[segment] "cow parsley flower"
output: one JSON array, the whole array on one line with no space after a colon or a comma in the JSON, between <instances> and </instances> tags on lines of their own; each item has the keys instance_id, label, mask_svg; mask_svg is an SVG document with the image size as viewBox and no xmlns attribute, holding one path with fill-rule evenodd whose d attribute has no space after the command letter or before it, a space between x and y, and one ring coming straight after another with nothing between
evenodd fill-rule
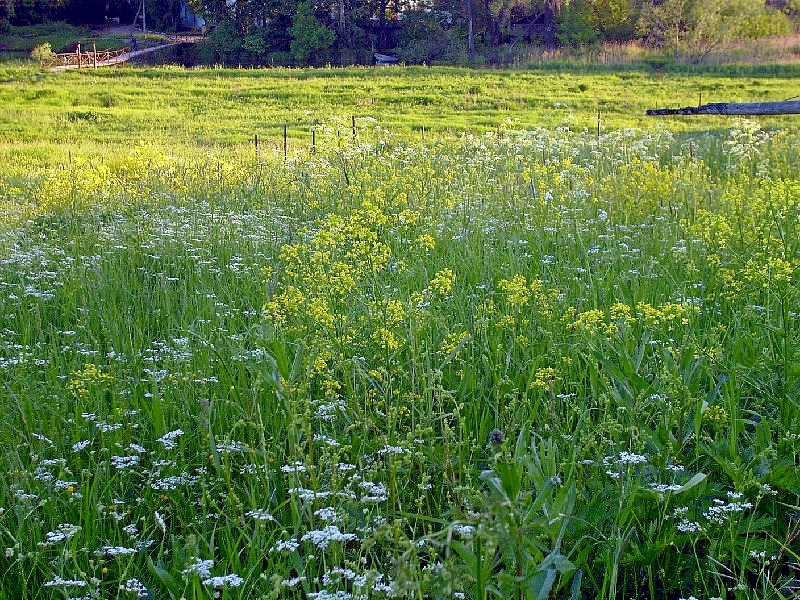
<instances>
[{"instance_id":1,"label":"cow parsley flower","mask_svg":"<svg viewBox=\"0 0 800 600\"><path fill-rule=\"evenodd\" d=\"M172 431L165 434L156 441L161 442L166 450L174 449L177 445L176 439L180 436L184 434L183 430L179 429Z\"/></svg>"},{"instance_id":2,"label":"cow parsley flower","mask_svg":"<svg viewBox=\"0 0 800 600\"><path fill-rule=\"evenodd\" d=\"M217 588L238 587L244 582L243 578L236 574L228 574L230 575L208 577L208 578L203 579L202 583L207 586Z\"/></svg>"},{"instance_id":3,"label":"cow parsley flower","mask_svg":"<svg viewBox=\"0 0 800 600\"><path fill-rule=\"evenodd\" d=\"M302 536L301 541L309 541L318 548L323 549L327 548L331 542L345 542L357 539L356 535L352 533L344 533L336 525L329 525L321 530L313 530L308 532Z\"/></svg>"},{"instance_id":4,"label":"cow parsley flower","mask_svg":"<svg viewBox=\"0 0 800 600\"><path fill-rule=\"evenodd\" d=\"M198 576L202 579L207 579L211 577L211 570L214 564L214 560L209 559L205 560L199 558L195 558L195 563L188 566L181 572L185 576L191 575L193 574Z\"/></svg>"}]
</instances>

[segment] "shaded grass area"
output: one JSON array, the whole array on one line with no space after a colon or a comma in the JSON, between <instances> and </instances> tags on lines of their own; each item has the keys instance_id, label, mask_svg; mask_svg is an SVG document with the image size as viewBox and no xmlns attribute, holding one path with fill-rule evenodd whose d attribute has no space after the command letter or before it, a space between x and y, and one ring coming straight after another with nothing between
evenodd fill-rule
<instances>
[{"instance_id":1,"label":"shaded grass area","mask_svg":"<svg viewBox=\"0 0 800 600\"><path fill-rule=\"evenodd\" d=\"M103 35L99 30L86 26L74 26L61 22L47 24L24 26L11 26L8 32L0 38L0 53L5 52L21 54L29 54L33 48L46 42L50 44L55 53L73 51L77 42L82 43L84 49L94 43L98 50L102 50L124 46L128 38Z\"/></svg>"}]
</instances>

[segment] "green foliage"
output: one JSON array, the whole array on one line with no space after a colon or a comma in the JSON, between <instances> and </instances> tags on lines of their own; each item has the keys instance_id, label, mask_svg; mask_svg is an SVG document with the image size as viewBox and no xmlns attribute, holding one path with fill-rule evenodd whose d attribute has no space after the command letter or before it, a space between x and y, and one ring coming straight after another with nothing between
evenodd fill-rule
<instances>
[{"instance_id":1,"label":"green foliage","mask_svg":"<svg viewBox=\"0 0 800 600\"><path fill-rule=\"evenodd\" d=\"M786 13L767 9L760 13L756 13L751 18L744 21L739 24L736 29L738 35L746 39L761 39L773 36L789 35L796 31L796 26Z\"/></svg>"},{"instance_id":2,"label":"green foliage","mask_svg":"<svg viewBox=\"0 0 800 600\"><path fill-rule=\"evenodd\" d=\"M640 34L646 35L651 42L670 49L677 54L684 53L693 61L700 61L719 45L748 31L755 33L761 28L756 24L771 22L764 4L758 0L736 0L732 2L717 0L710 2L694 0L667 0L659 5L648 5L641 15L638 26Z\"/></svg>"},{"instance_id":3,"label":"green foliage","mask_svg":"<svg viewBox=\"0 0 800 600\"><path fill-rule=\"evenodd\" d=\"M400 33L397 54L402 61L411 64L429 63L442 57L454 43L452 33L442 22L441 18L433 11L416 10L404 13L403 27Z\"/></svg>"},{"instance_id":4,"label":"green foliage","mask_svg":"<svg viewBox=\"0 0 800 600\"><path fill-rule=\"evenodd\" d=\"M560 13L557 25L557 36L560 43L570 46L594 42L600 36L592 6L588 0L573 0Z\"/></svg>"},{"instance_id":5,"label":"green foliage","mask_svg":"<svg viewBox=\"0 0 800 600\"><path fill-rule=\"evenodd\" d=\"M603 34L603 38L609 40L629 40L634 38L637 9L636 3L631 0L589 0L592 10L593 16L599 30Z\"/></svg>"},{"instance_id":6,"label":"green foliage","mask_svg":"<svg viewBox=\"0 0 800 600\"><path fill-rule=\"evenodd\" d=\"M234 21L226 20L218 24L214 31L208 35L204 43L213 55L215 61L218 61L224 64L234 64L239 61L240 55L242 48L242 40L239 35Z\"/></svg>"},{"instance_id":7,"label":"green foliage","mask_svg":"<svg viewBox=\"0 0 800 600\"><path fill-rule=\"evenodd\" d=\"M329 49L336 39L336 33L329 28L316 17L314 5L310 0L307 0L299 4L292 21L292 26L289 31L292 37L290 45L291 51L296 60L302 63L307 63L316 53Z\"/></svg>"},{"instance_id":8,"label":"green foliage","mask_svg":"<svg viewBox=\"0 0 800 600\"><path fill-rule=\"evenodd\" d=\"M31 58L34 60L39 62L44 65L53 61L56 57L55 53L53 52L49 42L45 42L37 46L31 51Z\"/></svg>"},{"instance_id":9,"label":"green foliage","mask_svg":"<svg viewBox=\"0 0 800 600\"><path fill-rule=\"evenodd\" d=\"M284 61L290 51L295 62L337 62L341 64L366 63L375 49L400 55L409 63L440 61L452 64L512 64L543 44L549 52L559 43L562 49L578 48L599 42L642 41L696 63L726 41L786 34L798 28L797 0L778 0L765 4L760 0L735 0L731 2L690 0L665 0L661 2L637 2L633 0L496 0L461 2L399 3L353 0L344 4L269 0L235 3L224 0L192 1L193 11L205 18L212 32L219 27L222 31L197 53L205 64L273 64ZM111 16L128 23L135 15L135 4L118 0L13 0L0 4L0 17L12 26L38 27L61 19L95 28ZM148 0L148 27L171 32L179 29L180 0ZM0 40L0 49L31 49L31 34L19 32L11 40ZM46 39L59 50L82 36L66 34L67 26L62 24L56 38ZM473 47L467 52L469 23L473 33Z\"/></svg>"}]
</instances>

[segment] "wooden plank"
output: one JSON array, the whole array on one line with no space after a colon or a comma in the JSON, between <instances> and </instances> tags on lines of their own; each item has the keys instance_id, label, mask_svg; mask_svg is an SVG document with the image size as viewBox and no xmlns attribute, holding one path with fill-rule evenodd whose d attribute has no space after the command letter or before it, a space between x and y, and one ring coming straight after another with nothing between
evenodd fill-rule
<instances>
[{"instance_id":1,"label":"wooden plank","mask_svg":"<svg viewBox=\"0 0 800 600\"><path fill-rule=\"evenodd\" d=\"M691 107L672 109L651 109L646 111L646 116L685 115L738 115L742 116L796 114L800 114L800 101L738 103L714 103Z\"/></svg>"}]
</instances>

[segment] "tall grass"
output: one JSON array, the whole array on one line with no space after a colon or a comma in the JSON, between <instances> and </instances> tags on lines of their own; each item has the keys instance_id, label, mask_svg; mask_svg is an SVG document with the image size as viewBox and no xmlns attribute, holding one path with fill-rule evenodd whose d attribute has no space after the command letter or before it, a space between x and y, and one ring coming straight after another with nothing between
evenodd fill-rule
<instances>
[{"instance_id":1,"label":"tall grass","mask_svg":"<svg viewBox=\"0 0 800 600\"><path fill-rule=\"evenodd\" d=\"M0 521L1 597L342 598L790 598L798 593L797 513L800 509L797 300L798 267L796 133L766 130L746 120L712 132L677 136L664 129L580 133L565 127L534 127L408 140L366 121L353 134L319 118L315 148L293 146L286 159L280 146L202 149L146 144L100 157L87 152L66 161L34 158L23 150L0 168L3 215L0 270L0 378L2 382Z\"/></svg>"}]
</instances>

